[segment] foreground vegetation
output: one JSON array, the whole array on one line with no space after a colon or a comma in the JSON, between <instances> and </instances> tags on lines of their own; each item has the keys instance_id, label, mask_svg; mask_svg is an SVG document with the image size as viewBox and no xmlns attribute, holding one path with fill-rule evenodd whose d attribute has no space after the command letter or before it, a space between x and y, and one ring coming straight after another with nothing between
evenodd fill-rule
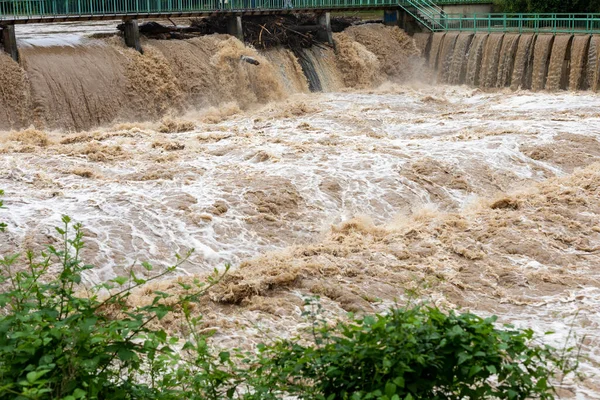
<instances>
[{"instance_id":1,"label":"foreground vegetation","mask_svg":"<svg viewBox=\"0 0 600 400\"><path fill-rule=\"evenodd\" d=\"M495 0L495 6L498 12L519 13L600 13L600 0Z\"/></svg>"},{"instance_id":2,"label":"foreground vegetation","mask_svg":"<svg viewBox=\"0 0 600 400\"><path fill-rule=\"evenodd\" d=\"M140 264L148 279L130 269L129 275L83 290L82 278L93 267L84 263L79 256L84 245L80 226L63 216L63 225L56 229L61 245L47 247L42 254L6 255L0 259L0 399L279 399L291 396L301 399L379 399L383 400L493 398L504 399L555 398L551 379L573 372L577 365L569 349L560 353L551 347L535 343L533 331L495 326L495 318L484 319L470 313L458 314L424 306L393 309L383 315L354 317L333 327L324 320L317 299L307 298L305 315L312 327L301 337L261 345L253 352L212 350L208 335L198 333L201 317L192 313L193 307L222 276L217 270L203 282L198 281L191 285L182 284L186 294L177 296L157 291L150 305L131 308L127 301L133 290L176 270L190 255L177 256L174 265L156 273L149 263ZM172 312L181 312L190 333L187 338L172 337L153 323Z\"/></svg>"}]
</instances>

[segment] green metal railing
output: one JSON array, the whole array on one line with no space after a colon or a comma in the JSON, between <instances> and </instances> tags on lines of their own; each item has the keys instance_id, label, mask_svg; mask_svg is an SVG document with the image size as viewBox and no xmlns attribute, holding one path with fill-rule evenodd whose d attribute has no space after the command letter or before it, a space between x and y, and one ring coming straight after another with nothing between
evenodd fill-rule
<instances>
[{"instance_id":1,"label":"green metal railing","mask_svg":"<svg viewBox=\"0 0 600 400\"><path fill-rule=\"evenodd\" d=\"M445 16L445 25L444 29L432 29L435 31L453 31L486 32L490 33L495 32L538 33L568 33L572 34L579 33L600 33L600 14L481 14L469 15L469 16L449 14Z\"/></svg>"},{"instance_id":2,"label":"green metal railing","mask_svg":"<svg viewBox=\"0 0 600 400\"><path fill-rule=\"evenodd\" d=\"M180 13L227 12L240 11L283 10L292 7L297 10L362 8L375 7L398 7L398 0L0 0L0 20L16 20L32 18L43 19L49 19L61 17L108 16L179 14Z\"/></svg>"},{"instance_id":3,"label":"green metal railing","mask_svg":"<svg viewBox=\"0 0 600 400\"><path fill-rule=\"evenodd\" d=\"M403 4L401 6L418 21L432 31L441 30L445 29L444 21L443 17L444 13L442 9L430 0L403 0Z\"/></svg>"},{"instance_id":4,"label":"green metal railing","mask_svg":"<svg viewBox=\"0 0 600 400\"><path fill-rule=\"evenodd\" d=\"M485 0L0 0L0 21L15 23L30 21L39 22L57 20L69 20L137 16L187 15L220 12L237 12L274 11L290 9L299 10L381 8L402 7L432 31L496 32L541 33L600 33L600 14L480 14L470 15L446 14L439 8L439 4L476 3Z\"/></svg>"},{"instance_id":5,"label":"green metal railing","mask_svg":"<svg viewBox=\"0 0 600 400\"><path fill-rule=\"evenodd\" d=\"M395 7L405 5L412 6L422 4L422 16L433 23L432 29L438 25L439 18L434 18L438 12L436 4L465 4L488 3L492 0L338 0L0 0L0 20L16 21L34 18L38 20L62 17L109 16L193 13L228 11L279 10L289 8L290 3L295 10L363 8L376 7Z\"/></svg>"}]
</instances>

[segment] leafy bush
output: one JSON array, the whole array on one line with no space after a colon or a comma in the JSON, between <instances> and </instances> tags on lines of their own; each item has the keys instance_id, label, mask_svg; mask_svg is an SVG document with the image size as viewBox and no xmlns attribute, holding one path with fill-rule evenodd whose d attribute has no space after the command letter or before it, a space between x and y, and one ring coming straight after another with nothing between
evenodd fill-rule
<instances>
[{"instance_id":1,"label":"leafy bush","mask_svg":"<svg viewBox=\"0 0 600 400\"><path fill-rule=\"evenodd\" d=\"M93 267L83 263L80 254L84 245L81 227L65 216L62 227L56 229L61 238L59 247L50 246L38 256L29 251L22 261L18 255L4 256L0 263L0 399L199 399L278 399L294 396L303 399L379 399L383 400L491 398L508 399L553 398L553 388L548 381L558 373L565 374L574 370L577 364L569 358L559 357L552 347L534 344L532 330L499 329L494 326L494 318L483 319L472 314L445 313L437 309L423 306L395 309L384 315L366 316L332 327L322 320L318 303L313 299L307 300L307 312L312 328L305 336L259 346L258 352L244 354L238 351L216 353L209 348L207 335L198 333L197 327L202 317L192 317L191 303L202 297L221 277L217 271L204 282L196 281L193 285L181 284L186 294L168 301L170 294L158 292L149 306L131 308L127 302L132 290L173 271L187 259L191 253L178 258L174 265L146 279L132 267L127 277L119 277L77 295L84 273ZM176 310L181 312L191 333L188 341L169 336L164 330L151 327L153 322ZM153 272L152 264L141 263L145 275Z\"/></svg>"},{"instance_id":2,"label":"leafy bush","mask_svg":"<svg viewBox=\"0 0 600 400\"><path fill-rule=\"evenodd\" d=\"M533 330L497 329L494 325L495 317L484 319L470 313L458 314L451 312L447 314L436 308L418 306L410 308L393 309L387 314L354 319L351 323L341 323L334 331L313 312L309 313L313 321L312 344L300 345L296 340L284 341L263 349L263 360L257 372L274 376L272 385L279 385L281 391L291 393L306 399L378 399L382 400L419 399L472 399L495 398L501 399L554 398L554 391L548 380L558 371L565 373L573 371L577 365L576 360L558 357L554 348L542 345L533 345Z\"/></svg>"},{"instance_id":3,"label":"leafy bush","mask_svg":"<svg viewBox=\"0 0 600 400\"><path fill-rule=\"evenodd\" d=\"M56 229L62 239L60 248L49 246L39 259L31 252L27 252L25 266L19 265L17 255L0 258L0 283L4 285L4 291L0 295L0 306L5 312L0 321L0 392L3 398L33 399L126 398L181 398L185 390L202 398L218 398L230 388L220 389L226 375L208 350L205 339L195 335L195 341L184 343L181 354L175 351L176 338L170 338L163 330L150 328L149 324L177 308L182 309L192 329L197 321L190 316L188 304L204 294L208 288L218 281L218 275L209 278L207 286L201 283L184 288L191 292L168 307L164 301L171 295L158 292L150 305L132 309L126 303L133 289L173 271L190 256L177 257L177 263L149 279L139 278L132 268L128 277L119 277L90 290L86 297L75 295L83 273L93 267L80 262L80 252L83 247L81 225L71 225L69 217L63 217L64 226ZM209 372L198 376L191 376L199 367ZM194 356L191 364L182 355L191 352ZM147 263L141 263L146 272L154 268ZM102 291L113 293L103 299L99 296ZM59 269L55 272L51 271L56 265ZM218 361L227 361L225 356ZM186 382L178 377L186 377Z\"/></svg>"}]
</instances>

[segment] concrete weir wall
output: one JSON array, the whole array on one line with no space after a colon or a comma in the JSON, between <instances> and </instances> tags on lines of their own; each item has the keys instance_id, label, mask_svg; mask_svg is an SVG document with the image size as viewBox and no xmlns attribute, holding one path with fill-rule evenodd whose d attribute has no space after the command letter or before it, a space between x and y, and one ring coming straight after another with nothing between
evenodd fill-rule
<instances>
[{"instance_id":1,"label":"concrete weir wall","mask_svg":"<svg viewBox=\"0 0 600 400\"><path fill-rule=\"evenodd\" d=\"M431 68L437 72L438 81L453 84L467 84L487 88L510 87L515 90L521 89L554 91L559 90L600 90L600 35L589 35L514 33L467 33L450 32L446 33L418 33L414 35L415 41Z\"/></svg>"}]
</instances>

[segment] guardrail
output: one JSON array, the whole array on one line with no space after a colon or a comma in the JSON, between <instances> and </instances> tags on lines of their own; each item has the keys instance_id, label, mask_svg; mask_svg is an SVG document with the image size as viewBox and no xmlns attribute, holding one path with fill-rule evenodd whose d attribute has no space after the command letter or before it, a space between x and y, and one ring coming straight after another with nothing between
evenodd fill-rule
<instances>
[{"instance_id":1,"label":"guardrail","mask_svg":"<svg viewBox=\"0 0 600 400\"><path fill-rule=\"evenodd\" d=\"M99 16L122 15L193 13L228 11L277 10L286 9L335 9L381 7L387 6L392 7L408 4L409 0L0 0L0 20L21 20L33 17L37 19L50 19L58 17ZM489 3L491 0L433 0L434 4L464 4Z\"/></svg>"},{"instance_id":2,"label":"guardrail","mask_svg":"<svg viewBox=\"0 0 600 400\"><path fill-rule=\"evenodd\" d=\"M50 19L54 17L99 15L140 15L215 12L223 11L234 12L269 10L298 9L335 9L379 7L398 7L398 0L0 0L0 20L36 18L42 17Z\"/></svg>"},{"instance_id":3,"label":"guardrail","mask_svg":"<svg viewBox=\"0 0 600 400\"><path fill-rule=\"evenodd\" d=\"M407 7L417 2L422 4L425 0L0 0L0 21L7 21L17 23L32 20L39 23L48 20L67 20L108 18L112 17L119 18L138 16L186 15L225 12L255 12L292 10L316 10L320 9L335 10L370 8L391 8L399 6ZM429 28L433 31L445 31L542 33L600 33L600 14L481 14L467 15L447 14L439 12L424 13ZM427 5L460 2L471 4L482 0L427 0Z\"/></svg>"},{"instance_id":4,"label":"guardrail","mask_svg":"<svg viewBox=\"0 0 600 400\"><path fill-rule=\"evenodd\" d=\"M490 33L495 32L538 33L567 33L571 34L582 33L591 34L596 33L600 33L600 14L478 14L466 16L453 14L448 14L444 17L445 21L445 29L442 31L457 31L486 32Z\"/></svg>"}]
</instances>

